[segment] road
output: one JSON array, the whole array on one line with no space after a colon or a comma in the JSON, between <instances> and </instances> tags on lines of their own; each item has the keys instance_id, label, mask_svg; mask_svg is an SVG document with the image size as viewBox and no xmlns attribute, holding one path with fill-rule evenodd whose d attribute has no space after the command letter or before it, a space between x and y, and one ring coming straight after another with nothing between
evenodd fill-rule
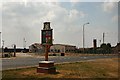
<instances>
[{"instance_id":1,"label":"road","mask_svg":"<svg viewBox=\"0 0 120 80\"><path fill-rule=\"evenodd\" d=\"M44 61L44 56L42 57L37 58L39 57L25 57L11 58L9 59L5 58L7 59L2 59L2 70L12 69L21 68L25 67L34 66L38 65L39 61ZM59 56L51 57L50 55L49 60L55 61L55 63L71 62L82 61L88 60L92 60L104 58L113 58L118 56L111 56L113 55L109 56L107 56L103 55L105 56L101 55L103 56L97 55L99 56Z\"/></svg>"}]
</instances>

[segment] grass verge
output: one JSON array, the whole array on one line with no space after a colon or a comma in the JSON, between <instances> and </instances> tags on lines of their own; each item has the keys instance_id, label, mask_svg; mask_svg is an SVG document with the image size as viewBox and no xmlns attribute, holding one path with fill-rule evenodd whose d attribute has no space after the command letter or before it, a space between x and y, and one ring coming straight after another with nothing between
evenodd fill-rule
<instances>
[{"instance_id":1,"label":"grass verge","mask_svg":"<svg viewBox=\"0 0 120 80\"><path fill-rule=\"evenodd\" d=\"M21 80L25 78L27 78L27 80L34 78L44 79L48 79L49 80L51 78L118 78L118 58L112 58L110 59L100 59L92 61L78 62L72 63L56 64L55 64L57 71L57 73L55 74L49 74L37 73L36 71L36 67L28 68L20 69L8 70L2 71L3 74L2 75L3 79L2 80L10 79L13 80L13 78L19 79Z\"/></svg>"}]
</instances>

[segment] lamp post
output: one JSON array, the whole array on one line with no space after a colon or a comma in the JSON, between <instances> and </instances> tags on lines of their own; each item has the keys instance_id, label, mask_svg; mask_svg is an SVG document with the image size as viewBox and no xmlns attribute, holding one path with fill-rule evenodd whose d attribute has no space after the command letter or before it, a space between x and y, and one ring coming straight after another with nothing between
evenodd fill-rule
<instances>
[{"instance_id":1,"label":"lamp post","mask_svg":"<svg viewBox=\"0 0 120 80\"><path fill-rule=\"evenodd\" d=\"M2 53L1 41L1 31L0 34L0 53Z\"/></svg>"},{"instance_id":2,"label":"lamp post","mask_svg":"<svg viewBox=\"0 0 120 80\"><path fill-rule=\"evenodd\" d=\"M1 47L1 31L0 33L0 49Z\"/></svg>"},{"instance_id":3,"label":"lamp post","mask_svg":"<svg viewBox=\"0 0 120 80\"><path fill-rule=\"evenodd\" d=\"M2 44L3 42L2 47L2 59L4 57L4 53L3 55L4 51L4 40L2 40Z\"/></svg>"},{"instance_id":4,"label":"lamp post","mask_svg":"<svg viewBox=\"0 0 120 80\"><path fill-rule=\"evenodd\" d=\"M23 38L23 48L26 49L26 40L27 39Z\"/></svg>"},{"instance_id":5,"label":"lamp post","mask_svg":"<svg viewBox=\"0 0 120 80\"><path fill-rule=\"evenodd\" d=\"M84 34L85 36L84 31L84 26L91 23L88 22L84 24L83 25L83 54L85 49L84 47L85 41L85 39Z\"/></svg>"}]
</instances>

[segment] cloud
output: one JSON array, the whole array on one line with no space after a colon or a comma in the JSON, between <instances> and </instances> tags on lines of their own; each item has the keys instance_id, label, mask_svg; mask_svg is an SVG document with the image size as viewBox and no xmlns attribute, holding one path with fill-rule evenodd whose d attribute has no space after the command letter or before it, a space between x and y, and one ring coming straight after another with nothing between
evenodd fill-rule
<instances>
[{"instance_id":1,"label":"cloud","mask_svg":"<svg viewBox=\"0 0 120 80\"><path fill-rule=\"evenodd\" d=\"M104 2L119 2L119 0L104 0Z\"/></svg>"},{"instance_id":2,"label":"cloud","mask_svg":"<svg viewBox=\"0 0 120 80\"><path fill-rule=\"evenodd\" d=\"M116 22L117 24L118 20L117 21L118 17L118 2L113 2L113 0L107 0L102 4L102 8L104 12L108 13L108 16L110 13L111 17L111 21L113 22Z\"/></svg>"},{"instance_id":3,"label":"cloud","mask_svg":"<svg viewBox=\"0 0 120 80\"><path fill-rule=\"evenodd\" d=\"M70 2L80 2L82 0L70 0Z\"/></svg>"},{"instance_id":4,"label":"cloud","mask_svg":"<svg viewBox=\"0 0 120 80\"><path fill-rule=\"evenodd\" d=\"M102 4L103 10L104 11L109 13L113 12L113 10L117 7L116 2L105 2Z\"/></svg>"},{"instance_id":5,"label":"cloud","mask_svg":"<svg viewBox=\"0 0 120 80\"><path fill-rule=\"evenodd\" d=\"M118 22L118 15L116 15L112 17L112 21L114 22Z\"/></svg>"},{"instance_id":6,"label":"cloud","mask_svg":"<svg viewBox=\"0 0 120 80\"><path fill-rule=\"evenodd\" d=\"M3 4L3 16L2 14L3 22L2 20L3 26L3 38L8 46L14 43L19 46L22 47L23 45L23 38L25 37L27 41L27 46L35 42L40 42L41 39L40 38L41 33L40 32L43 27L43 22L46 21L50 21L51 23L51 27L54 28L55 32L55 38L54 36L55 42L64 43L67 41L68 41L68 43L72 42L68 40L72 37L67 36L70 34L73 35L75 31L79 31L78 30L76 22L78 22L78 20L85 17L85 13L83 11L79 11L75 9L68 10L60 5L59 3L49 2L51 3L34 2L28 2L26 6L22 3L16 2L12 3L12 2L9 3L10 2ZM66 39L61 41L61 36L64 39ZM74 25L74 29L73 27ZM9 37L8 35L9 33ZM67 31L69 32L66 32Z\"/></svg>"},{"instance_id":7,"label":"cloud","mask_svg":"<svg viewBox=\"0 0 120 80\"><path fill-rule=\"evenodd\" d=\"M56 2L27 2L27 3L26 7L23 2L10 2L3 4L2 16L3 20L2 19L3 27L3 38L5 41L5 46L8 46L12 44L16 44L17 46L22 47L23 45L23 38L25 37L27 41L27 46L31 45L31 44L36 42L40 43L41 41L41 32L40 32L43 27L43 23L46 21L50 21L51 23L51 27L53 28L54 38L54 43L60 43L71 44L79 46L82 46L82 23L83 23L89 20L88 15L86 15L90 12L81 11L83 10L87 8L82 9L82 10L74 7L75 8L71 8L71 6L69 3L64 6ZM86 38L86 45L91 45L92 40L91 36L98 32L96 30L96 32L92 31L94 30L96 26L91 24L94 23L93 19L90 23L90 25L94 28L88 27L86 29L90 28L89 29L90 33L89 31L90 36L88 36L89 38ZM103 29L100 28L98 28L102 30L98 33L101 33ZM70 8L66 7L65 6L70 6ZM87 35L87 30L86 32L86 37ZM95 38L98 35L96 34ZM78 5L80 4L82 3L78 3ZM95 19L96 21L99 19ZM93 32L94 32L94 34L92 33ZM101 24L100 26L102 26Z\"/></svg>"},{"instance_id":8,"label":"cloud","mask_svg":"<svg viewBox=\"0 0 120 80\"><path fill-rule=\"evenodd\" d=\"M71 18L77 18L75 17L84 18L85 17L85 13L81 11L75 10L77 9L72 9L71 11L70 9L69 16Z\"/></svg>"}]
</instances>

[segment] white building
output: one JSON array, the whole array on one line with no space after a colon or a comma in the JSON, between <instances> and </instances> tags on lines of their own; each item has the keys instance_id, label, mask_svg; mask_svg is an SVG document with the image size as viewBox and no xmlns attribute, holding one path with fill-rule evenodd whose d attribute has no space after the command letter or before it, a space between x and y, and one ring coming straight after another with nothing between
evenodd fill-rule
<instances>
[{"instance_id":1,"label":"white building","mask_svg":"<svg viewBox=\"0 0 120 80\"><path fill-rule=\"evenodd\" d=\"M50 48L49 52L52 53L75 53L76 51L76 46L63 44L53 44ZM29 52L36 53L44 53L45 51L45 46L44 48L41 44L37 43L35 43L30 46L29 47Z\"/></svg>"},{"instance_id":2,"label":"white building","mask_svg":"<svg viewBox=\"0 0 120 80\"><path fill-rule=\"evenodd\" d=\"M50 47L50 52L54 52L63 53L72 53L73 51L73 54L76 50L76 46L71 45L59 44L52 44L54 45Z\"/></svg>"}]
</instances>

